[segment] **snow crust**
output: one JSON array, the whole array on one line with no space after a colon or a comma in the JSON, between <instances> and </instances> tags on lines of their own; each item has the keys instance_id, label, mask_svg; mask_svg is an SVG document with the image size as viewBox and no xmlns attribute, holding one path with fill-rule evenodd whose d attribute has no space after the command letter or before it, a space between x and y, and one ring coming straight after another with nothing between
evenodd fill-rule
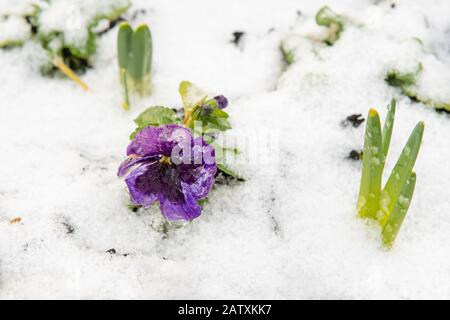
<instances>
[{"instance_id":1,"label":"snow crust","mask_svg":"<svg viewBox=\"0 0 450 320\"><path fill-rule=\"evenodd\" d=\"M107 298L195 299L200 298L290 298L369 298L450 298L450 200L448 196L450 116L410 100L384 82L385 73L393 67L404 70L415 68L418 62L424 63L424 77L418 85L426 94L449 100L448 71L450 64L450 3L446 1L394 1L361 1L239 0L215 1L135 0L126 16L136 24L147 22L152 30L154 45L153 95L126 112L120 108L122 100L116 60L116 29L99 38L92 69L82 77L92 89L86 94L68 80L43 78L37 70L45 57L32 42L22 48L0 52L0 155L0 298ZM128 208L129 199L124 184L115 173L124 156L135 117L150 105L182 106L176 89L182 80L192 81L209 92L222 93L230 99L229 113L241 146L272 133L280 138L270 161L242 166L247 182L217 185L201 216L188 225L165 234L157 230L159 211L133 213ZM424 142L416 166L417 190L394 249L387 252L381 248L378 229L357 218L355 212L360 175L360 163L347 158L350 150L363 148L364 125L343 127L341 123L349 114L367 114L369 107L376 107L383 118L390 98L398 97L396 121L385 171L389 175L411 130L420 119L426 123ZM324 3L350 20L338 41L331 47L314 42L325 30L315 24L314 15ZM282 40L295 50L296 62L285 70L278 47ZM234 31L245 31L238 47L231 42ZM21 216L20 223L10 224L10 220Z\"/></svg>"},{"instance_id":2,"label":"snow crust","mask_svg":"<svg viewBox=\"0 0 450 320\"><path fill-rule=\"evenodd\" d=\"M79 0L75 1L67 0L53 0L50 5L44 5L43 13L40 17L40 22L43 33L49 33L55 30L64 32L66 42L77 46L84 45L88 37L88 28L93 21L100 15L109 14L118 8L125 7L129 4L129 0L98 0L94 1L88 0Z\"/></svg>"},{"instance_id":3,"label":"snow crust","mask_svg":"<svg viewBox=\"0 0 450 320\"><path fill-rule=\"evenodd\" d=\"M2 32L0 35L0 44L7 43L13 39L16 39L20 41L26 40L30 34L28 24L20 17L12 16L8 18L0 21L0 29Z\"/></svg>"}]
</instances>

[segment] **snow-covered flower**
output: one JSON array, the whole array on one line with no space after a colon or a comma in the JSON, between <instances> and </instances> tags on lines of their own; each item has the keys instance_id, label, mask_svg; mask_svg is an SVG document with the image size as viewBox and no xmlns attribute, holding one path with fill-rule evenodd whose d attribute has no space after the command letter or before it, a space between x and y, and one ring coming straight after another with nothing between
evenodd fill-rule
<instances>
[{"instance_id":1,"label":"snow-covered flower","mask_svg":"<svg viewBox=\"0 0 450 320\"><path fill-rule=\"evenodd\" d=\"M147 208L155 202L159 202L162 213L167 220L191 220L201 215L201 208L198 203L199 200L206 198L212 187L217 169L215 158L215 150L200 137L194 138L190 130L178 124L169 124L156 127L150 126L138 132L136 136L128 147L127 152L128 158L119 167L118 176L124 177L133 203Z\"/></svg>"}]
</instances>

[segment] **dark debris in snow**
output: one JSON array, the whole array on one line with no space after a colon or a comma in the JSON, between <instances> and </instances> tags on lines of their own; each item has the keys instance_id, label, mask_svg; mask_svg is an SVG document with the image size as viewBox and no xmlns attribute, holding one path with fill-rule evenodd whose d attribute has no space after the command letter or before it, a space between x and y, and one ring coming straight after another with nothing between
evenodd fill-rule
<instances>
[{"instance_id":1,"label":"dark debris in snow","mask_svg":"<svg viewBox=\"0 0 450 320\"><path fill-rule=\"evenodd\" d=\"M363 151L361 150L351 150L347 158L353 160L357 161L362 160L363 155Z\"/></svg>"},{"instance_id":2,"label":"dark debris in snow","mask_svg":"<svg viewBox=\"0 0 450 320\"><path fill-rule=\"evenodd\" d=\"M341 126L343 127L347 127L350 124L355 128L359 127L365 120L362 116L361 114L353 114L349 116L346 119L341 122Z\"/></svg>"},{"instance_id":3,"label":"dark debris in snow","mask_svg":"<svg viewBox=\"0 0 450 320\"><path fill-rule=\"evenodd\" d=\"M241 31L236 31L232 33L233 39L230 41L237 46L238 46L242 38L245 34L245 32Z\"/></svg>"}]
</instances>

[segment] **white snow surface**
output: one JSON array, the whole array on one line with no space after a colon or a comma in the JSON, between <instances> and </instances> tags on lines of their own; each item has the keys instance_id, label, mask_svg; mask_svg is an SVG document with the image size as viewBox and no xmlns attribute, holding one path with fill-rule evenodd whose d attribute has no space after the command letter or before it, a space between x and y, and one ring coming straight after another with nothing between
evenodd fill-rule
<instances>
[{"instance_id":1,"label":"white snow surface","mask_svg":"<svg viewBox=\"0 0 450 320\"><path fill-rule=\"evenodd\" d=\"M44 33L50 33L55 30L64 32L65 42L75 45L85 45L88 35L88 26L100 15L110 14L119 8L125 7L129 5L129 0L98 0L94 1L90 0L54 0L49 4L43 4L43 12L40 17L39 21Z\"/></svg>"},{"instance_id":2,"label":"white snow surface","mask_svg":"<svg viewBox=\"0 0 450 320\"><path fill-rule=\"evenodd\" d=\"M391 67L409 68L422 60L440 68L432 67L423 88L433 96L449 92L450 46L450 1L424 0L393 1L209 0L134 0L127 17L137 12L135 23L149 23L154 41L153 96L123 112L116 57L116 28L100 38L92 69L81 78L92 88L87 94L69 80L43 78L37 70L44 56L32 42L20 49L0 52L0 155L0 298L119 299L153 298L158 299L242 298L263 299L450 298L450 181L449 158L450 117L402 96L400 91L385 84L384 75ZM271 155L277 160L267 164L249 164L242 167L247 182L216 186L199 219L165 236L152 227L159 210L135 213L128 209L129 198L123 181L116 177L117 167L124 158L129 135L134 129L132 120L149 105L182 106L177 91L180 81L189 80L210 91L225 94L230 100L229 115L243 145L251 133L279 132L279 149ZM355 217L361 167L359 162L346 159L351 149L363 149L364 127L341 127L341 121L351 114L366 114L370 107L376 107L384 118L387 104L393 96L398 98L396 121L385 173L390 172L411 130L420 119L426 123L424 142L416 164L417 186L414 198L394 248L388 252L381 247L378 229ZM319 37L324 29L315 25L314 15L324 3L351 20L333 47L311 43L310 37ZM296 49L296 62L284 71L278 47L283 39ZM230 42L234 31L246 32L239 47ZM423 48L412 38L421 38ZM21 216L19 224L9 221ZM116 254L106 253L114 247Z\"/></svg>"}]
</instances>

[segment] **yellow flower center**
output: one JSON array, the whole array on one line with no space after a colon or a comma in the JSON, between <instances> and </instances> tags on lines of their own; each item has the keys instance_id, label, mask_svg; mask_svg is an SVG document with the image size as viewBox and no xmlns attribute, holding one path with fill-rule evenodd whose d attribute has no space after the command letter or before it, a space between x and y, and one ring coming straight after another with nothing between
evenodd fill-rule
<instances>
[{"instance_id":1,"label":"yellow flower center","mask_svg":"<svg viewBox=\"0 0 450 320\"><path fill-rule=\"evenodd\" d=\"M166 156L162 156L162 159L161 157L160 162L166 164L170 165L171 164L171 160L170 157Z\"/></svg>"}]
</instances>

